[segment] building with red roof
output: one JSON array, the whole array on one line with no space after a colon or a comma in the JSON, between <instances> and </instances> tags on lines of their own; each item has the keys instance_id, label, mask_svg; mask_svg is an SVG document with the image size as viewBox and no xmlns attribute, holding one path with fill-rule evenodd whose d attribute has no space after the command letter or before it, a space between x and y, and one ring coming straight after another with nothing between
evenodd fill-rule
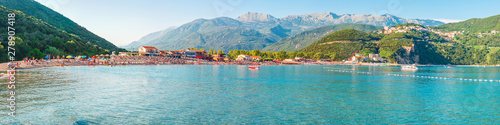
<instances>
[{"instance_id":1,"label":"building with red roof","mask_svg":"<svg viewBox=\"0 0 500 125\"><path fill-rule=\"evenodd\" d=\"M158 49L155 47L146 46L143 46L139 47L139 55L152 56L156 56L161 54L158 53Z\"/></svg>"}]
</instances>

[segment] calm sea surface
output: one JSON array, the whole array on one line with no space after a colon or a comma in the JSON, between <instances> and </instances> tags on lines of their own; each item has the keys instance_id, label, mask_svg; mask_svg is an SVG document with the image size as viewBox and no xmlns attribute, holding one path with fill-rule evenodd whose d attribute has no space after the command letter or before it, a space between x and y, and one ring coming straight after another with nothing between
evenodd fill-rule
<instances>
[{"instance_id":1,"label":"calm sea surface","mask_svg":"<svg viewBox=\"0 0 500 125\"><path fill-rule=\"evenodd\" d=\"M16 76L17 117L13 118L7 115L7 83L5 79L0 79L0 124L136 124L278 124L301 123L324 124L382 124L391 123L400 124L405 123L438 124L446 123L459 124L500 124L500 83L493 80L500 80L500 68L466 67L421 67L417 72L406 72L397 67L343 66L261 66L259 70L250 70L245 66L179 65L169 65L155 66L79 67L55 67L33 70L25 70ZM424 77L443 77L443 79L435 78L421 78ZM465 81L460 79L477 79Z\"/></svg>"}]
</instances>

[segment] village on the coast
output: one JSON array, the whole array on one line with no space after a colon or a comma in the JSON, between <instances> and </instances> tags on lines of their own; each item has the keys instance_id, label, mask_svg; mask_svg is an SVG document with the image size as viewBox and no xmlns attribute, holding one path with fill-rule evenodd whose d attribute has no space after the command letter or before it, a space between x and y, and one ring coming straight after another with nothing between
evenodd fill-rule
<instances>
[{"instance_id":1,"label":"village on the coast","mask_svg":"<svg viewBox=\"0 0 500 125\"><path fill-rule=\"evenodd\" d=\"M364 56L359 53L353 53L351 57L341 62L339 61L331 61L327 59L316 60L299 57L281 60L275 59L265 59L260 56L253 56L241 54L231 60L225 53L208 53L202 50L191 48L173 51L164 51L151 46L140 46L136 52L123 52L97 55L90 56L82 55L77 56L67 55L60 55L56 56L46 55L44 59L25 58L21 61L17 61L8 63L2 63L6 66L0 66L6 68L15 67L18 69L27 69L43 67L58 66L94 66L101 65L108 66L131 65L382 65L380 64L386 65L383 58L381 58L379 54L369 54L368 56ZM360 63L368 60L373 60L380 63Z\"/></svg>"}]
</instances>

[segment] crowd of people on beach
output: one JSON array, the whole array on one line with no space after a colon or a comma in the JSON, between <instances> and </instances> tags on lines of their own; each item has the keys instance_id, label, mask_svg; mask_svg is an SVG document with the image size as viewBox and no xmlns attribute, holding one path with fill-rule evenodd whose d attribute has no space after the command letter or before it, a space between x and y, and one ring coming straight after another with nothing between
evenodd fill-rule
<instances>
[{"instance_id":1,"label":"crowd of people on beach","mask_svg":"<svg viewBox=\"0 0 500 125\"><path fill-rule=\"evenodd\" d=\"M105 64L108 63L116 65L134 65L138 64L169 65L249 65L257 63L260 65L278 65L280 64L272 61L259 62L247 61L236 61L232 60L228 61L216 61L204 59L196 58L184 57L176 58L172 57L150 56L115 56L110 58L110 60L101 62Z\"/></svg>"},{"instance_id":2,"label":"crowd of people on beach","mask_svg":"<svg viewBox=\"0 0 500 125\"><path fill-rule=\"evenodd\" d=\"M112 66L121 65L249 65L258 63L260 65L279 65L279 63L271 61L262 62L244 61L213 61L204 59L184 57L179 57L177 58L173 57L151 56L110 56L108 57L87 58L71 59L66 59L62 58L58 59L43 59L25 58L21 61L11 62L7 68L14 67L22 69L36 68L38 67L61 66L70 66L93 65L93 66L100 65Z\"/></svg>"},{"instance_id":3,"label":"crowd of people on beach","mask_svg":"<svg viewBox=\"0 0 500 125\"><path fill-rule=\"evenodd\" d=\"M277 61L260 61L242 60L238 61L234 60L222 61L217 61L199 58L181 57L154 56L120 56L113 55L109 56L104 56L84 58L68 59L63 58L41 59L29 58L25 58L21 61L11 62L7 68L14 67L21 69L26 69L43 67L58 66L83 66L87 65L92 66L103 65L107 66L128 65L291 65ZM294 65L329 65L333 64L336 65L341 64L336 62L322 63L318 63L303 63L291 64Z\"/></svg>"}]
</instances>

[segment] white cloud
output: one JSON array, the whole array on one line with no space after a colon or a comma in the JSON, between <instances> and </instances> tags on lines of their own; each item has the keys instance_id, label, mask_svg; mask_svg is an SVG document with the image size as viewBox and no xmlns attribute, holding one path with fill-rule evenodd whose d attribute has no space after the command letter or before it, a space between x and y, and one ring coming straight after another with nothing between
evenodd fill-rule
<instances>
[{"instance_id":1,"label":"white cloud","mask_svg":"<svg viewBox=\"0 0 500 125\"><path fill-rule=\"evenodd\" d=\"M453 23L462 21L464 20L460 20L448 19L433 19L439 21L446 23Z\"/></svg>"}]
</instances>

